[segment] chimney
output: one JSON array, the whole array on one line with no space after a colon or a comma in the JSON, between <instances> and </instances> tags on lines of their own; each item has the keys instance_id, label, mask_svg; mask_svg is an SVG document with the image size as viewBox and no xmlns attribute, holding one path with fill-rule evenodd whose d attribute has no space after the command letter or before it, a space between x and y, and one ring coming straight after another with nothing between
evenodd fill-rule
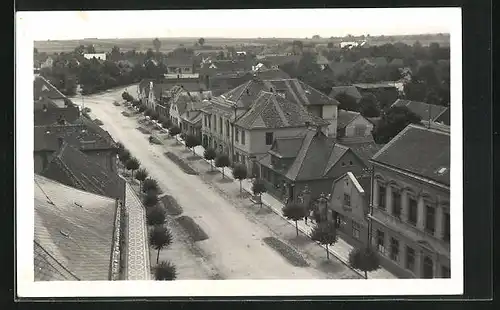
<instances>
[{"instance_id":1,"label":"chimney","mask_svg":"<svg viewBox=\"0 0 500 310\"><path fill-rule=\"evenodd\" d=\"M308 121L305 122L306 127L310 128L308 127L310 127L310 122Z\"/></svg>"},{"instance_id":2,"label":"chimney","mask_svg":"<svg viewBox=\"0 0 500 310\"><path fill-rule=\"evenodd\" d=\"M62 137L58 137L57 139L58 141L58 147L61 148L64 142L63 138Z\"/></svg>"}]
</instances>

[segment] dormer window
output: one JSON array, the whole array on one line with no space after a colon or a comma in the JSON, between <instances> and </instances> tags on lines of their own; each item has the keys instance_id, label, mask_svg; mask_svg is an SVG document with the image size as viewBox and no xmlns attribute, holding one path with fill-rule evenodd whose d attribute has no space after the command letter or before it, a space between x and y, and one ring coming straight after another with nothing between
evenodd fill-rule
<instances>
[{"instance_id":1,"label":"dormer window","mask_svg":"<svg viewBox=\"0 0 500 310\"><path fill-rule=\"evenodd\" d=\"M448 168L444 167L439 168L436 172L438 175L442 175L446 173L448 170Z\"/></svg>"}]
</instances>

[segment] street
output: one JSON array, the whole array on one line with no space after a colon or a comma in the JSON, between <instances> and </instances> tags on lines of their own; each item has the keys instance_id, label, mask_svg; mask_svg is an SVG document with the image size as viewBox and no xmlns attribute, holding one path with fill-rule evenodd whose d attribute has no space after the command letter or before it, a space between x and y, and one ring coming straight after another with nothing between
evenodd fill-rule
<instances>
[{"instance_id":1,"label":"street","mask_svg":"<svg viewBox=\"0 0 500 310\"><path fill-rule=\"evenodd\" d=\"M105 124L101 126L110 133L116 141L120 141L138 159L143 167L158 181L164 192L175 197L184 210L183 215L192 217L203 229L208 234L209 239L197 243L203 253L204 259L217 269L222 278L227 279L315 279L326 278L325 274L311 267L294 267L279 254L264 243L262 239L273 235L265 227L250 221L239 211L231 206L229 202L214 191L196 175L189 175L184 172L174 163L162 154L162 147L148 142L148 136L140 132L135 128L139 126L135 117L124 117L121 113L122 109L113 105L113 101L122 101L121 97L124 87L100 94L84 97L84 105L91 109L90 115L101 120ZM128 92L137 98L136 86L127 86ZM81 105L83 100L78 97L73 99L76 104Z\"/></svg>"}]
</instances>

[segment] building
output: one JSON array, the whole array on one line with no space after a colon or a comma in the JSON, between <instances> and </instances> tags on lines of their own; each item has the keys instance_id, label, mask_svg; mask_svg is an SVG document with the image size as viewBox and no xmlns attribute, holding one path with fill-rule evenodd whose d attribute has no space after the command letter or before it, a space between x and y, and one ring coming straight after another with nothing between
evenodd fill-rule
<instances>
[{"instance_id":1,"label":"building","mask_svg":"<svg viewBox=\"0 0 500 310\"><path fill-rule=\"evenodd\" d=\"M328 220L337 223L337 232L343 239L354 247L362 247L369 244L368 226L368 221L369 205L371 193L371 180L368 174L362 174L357 177L351 172L347 172L335 180L334 180L329 198L326 202L326 206L325 211L321 210L322 205L319 206L322 216Z\"/></svg>"},{"instance_id":2,"label":"building","mask_svg":"<svg viewBox=\"0 0 500 310\"><path fill-rule=\"evenodd\" d=\"M179 56L173 56L167 58L167 66L166 64L167 70L167 74L176 74L180 76L181 78L183 74L191 74L195 73L195 63L193 57L183 56L185 57Z\"/></svg>"},{"instance_id":3,"label":"building","mask_svg":"<svg viewBox=\"0 0 500 310\"><path fill-rule=\"evenodd\" d=\"M347 172L360 173L365 166L361 160L349 148L339 144L333 138L327 137L319 128L310 128L294 137L276 138L267 154L259 160L261 178L265 181L269 193L285 201L295 201L300 193L306 188L310 189L310 194L313 199L318 198L321 194L330 193L334 180Z\"/></svg>"},{"instance_id":4,"label":"building","mask_svg":"<svg viewBox=\"0 0 500 310\"><path fill-rule=\"evenodd\" d=\"M85 117L81 117L71 124L55 124L44 126L34 126L34 165L35 173L39 173L45 169L50 162L54 155L61 147L61 138L66 142L84 153L91 158L92 161L97 163L111 171L117 171L116 162L117 146L109 134L90 120Z\"/></svg>"},{"instance_id":5,"label":"building","mask_svg":"<svg viewBox=\"0 0 500 310\"><path fill-rule=\"evenodd\" d=\"M121 203L117 200L70 187L36 174L34 178L34 277L34 281L76 281L119 280L124 279L124 253L121 242L124 238L123 229L121 225L122 212Z\"/></svg>"},{"instance_id":6,"label":"building","mask_svg":"<svg viewBox=\"0 0 500 310\"><path fill-rule=\"evenodd\" d=\"M337 126L337 132L336 136L341 143L357 143L372 142L373 140L372 132L374 125L364 117L358 112L343 110L338 109Z\"/></svg>"},{"instance_id":7,"label":"building","mask_svg":"<svg viewBox=\"0 0 500 310\"><path fill-rule=\"evenodd\" d=\"M412 112L419 116L422 120L434 122L438 123L441 122L446 125L450 126L449 119L450 119L449 114L448 107L436 105L429 104L422 102L408 100L398 99L390 107L406 107Z\"/></svg>"},{"instance_id":8,"label":"building","mask_svg":"<svg viewBox=\"0 0 500 310\"><path fill-rule=\"evenodd\" d=\"M380 254L382 266L400 277L407 278L429 278L450 277L450 132L416 125L409 125L380 150L371 160L373 167L373 207L371 211L372 231L371 229L372 242Z\"/></svg>"},{"instance_id":9,"label":"building","mask_svg":"<svg viewBox=\"0 0 500 310\"><path fill-rule=\"evenodd\" d=\"M326 70L328 67L330 63L326 57L320 54L316 56L316 63L321 69L322 70Z\"/></svg>"},{"instance_id":10,"label":"building","mask_svg":"<svg viewBox=\"0 0 500 310\"><path fill-rule=\"evenodd\" d=\"M201 132L202 126L202 114L201 110L203 106L208 105L208 101L202 96L197 96L182 92L177 95L171 102L170 107L170 119L172 123L179 127L183 133L197 136L201 142L202 136Z\"/></svg>"},{"instance_id":11,"label":"building","mask_svg":"<svg viewBox=\"0 0 500 310\"><path fill-rule=\"evenodd\" d=\"M334 60L329 63L328 67L333 73L334 77L338 78L339 77L347 75L350 70L355 66L356 62L342 61L338 61Z\"/></svg>"},{"instance_id":12,"label":"building","mask_svg":"<svg viewBox=\"0 0 500 310\"><path fill-rule=\"evenodd\" d=\"M200 79L210 90L212 86L211 79L219 76L238 75L242 76L252 71L252 63L247 60L210 60L202 64L201 63L200 74Z\"/></svg>"},{"instance_id":13,"label":"building","mask_svg":"<svg viewBox=\"0 0 500 310\"><path fill-rule=\"evenodd\" d=\"M84 58L89 59L96 59L101 61L105 61L107 58L107 57L106 53L85 53L84 56Z\"/></svg>"},{"instance_id":14,"label":"building","mask_svg":"<svg viewBox=\"0 0 500 310\"><path fill-rule=\"evenodd\" d=\"M265 123L260 123L261 128L251 131L260 133L251 134L246 123L235 127L235 123L245 118L250 123L250 115L256 119L265 111L264 107L271 109L269 113L278 123L271 126L296 127L295 129L288 128L275 135L284 136L294 136L305 129L306 118L317 121L324 120L329 124L323 131L328 132L336 132L337 107L338 102L296 79L285 79L267 80L259 79L257 75L251 80L218 97L213 98L207 106L202 109L204 116L202 131L204 145L215 147L218 151L228 153L234 160L236 156L235 152L238 147L245 162L249 160L255 163L258 155L265 155L272 143L275 136L269 140L265 140ZM287 124L286 118L290 117L298 114L301 125L291 126L278 124ZM285 104L289 105L291 109L282 110ZM252 107L257 103L261 106L258 110ZM253 166L248 163L249 171L253 170Z\"/></svg>"},{"instance_id":15,"label":"building","mask_svg":"<svg viewBox=\"0 0 500 310\"><path fill-rule=\"evenodd\" d=\"M42 76L35 76L34 81L34 87L33 91L34 97L34 111L57 107L58 108L64 108L68 106L73 105L72 101L63 94L44 77Z\"/></svg>"}]
</instances>

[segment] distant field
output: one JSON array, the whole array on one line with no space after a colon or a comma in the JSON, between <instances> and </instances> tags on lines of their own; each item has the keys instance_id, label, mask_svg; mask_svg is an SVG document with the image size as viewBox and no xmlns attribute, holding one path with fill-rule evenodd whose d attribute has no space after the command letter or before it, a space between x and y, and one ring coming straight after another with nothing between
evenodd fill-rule
<instances>
[{"instance_id":1,"label":"distant field","mask_svg":"<svg viewBox=\"0 0 500 310\"><path fill-rule=\"evenodd\" d=\"M153 47L152 42L153 38L134 38L132 39L91 39L75 40L53 41L35 41L34 46L40 52L53 53L68 52L72 51L79 45L85 45L94 44L96 52L109 52L115 44L123 51L134 50L144 52ZM423 46L428 45L434 41L444 46L449 44L449 35L426 35L424 36L404 36L382 37L372 37L368 40L371 45L381 45L387 43L401 42L411 45L418 40ZM276 44L285 41L293 41L293 38L266 38L254 39L214 38L207 38L205 45L222 46L224 45L233 46L248 44L265 45L270 44ZM162 45L160 51L167 52L172 50L183 44L187 47L192 45L198 40L195 38L160 38ZM313 43L321 43L325 44L332 41L335 44L348 39L342 38L303 39L299 38L304 44Z\"/></svg>"}]
</instances>

